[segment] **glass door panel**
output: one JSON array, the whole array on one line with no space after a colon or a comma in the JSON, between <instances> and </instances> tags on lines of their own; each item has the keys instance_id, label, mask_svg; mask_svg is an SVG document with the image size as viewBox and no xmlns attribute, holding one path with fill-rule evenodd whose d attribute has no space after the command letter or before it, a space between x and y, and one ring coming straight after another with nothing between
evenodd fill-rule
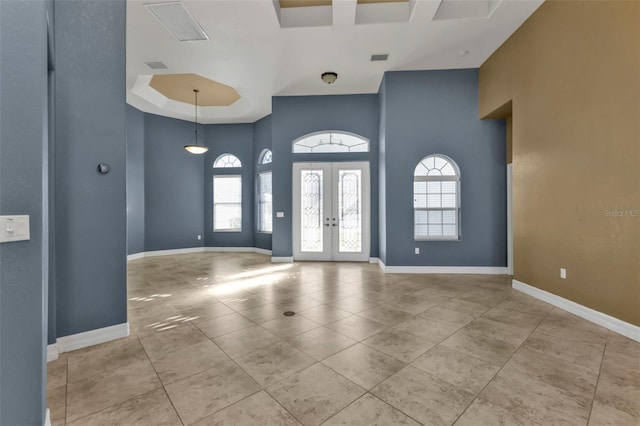
<instances>
[{"instance_id":1,"label":"glass door panel","mask_svg":"<svg viewBox=\"0 0 640 426\"><path fill-rule=\"evenodd\" d=\"M301 181L301 222L300 243L302 252L323 252L323 246L323 170L301 170Z\"/></svg>"},{"instance_id":2,"label":"glass door panel","mask_svg":"<svg viewBox=\"0 0 640 426\"><path fill-rule=\"evenodd\" d=\"M362 251L362 215L361 180L362 170L338 170L338 216L339 220L338 229L338 248L339 252L355 252L357 253Z\"/></svg>"}]
</instances>

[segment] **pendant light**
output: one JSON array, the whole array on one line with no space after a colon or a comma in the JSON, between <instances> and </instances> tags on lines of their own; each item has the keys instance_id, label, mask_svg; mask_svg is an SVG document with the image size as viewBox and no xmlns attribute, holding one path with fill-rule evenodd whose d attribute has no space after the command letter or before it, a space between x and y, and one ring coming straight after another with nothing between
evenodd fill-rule
<instances>
[{"instance_id":1,"label":"pendant light","mask_svg":"<svg viewBox=\"0 0 640 426\"><path fill-rule=\"evenodd\" d=\"M198 96L199 90L194 88L195 98L195 134L193 143L184 146L185 150L192 154L203 154L207 152L209 148L204 145L204 142L201 146L198 142L199 137L198 132L197 111L198 113Z\"/></svg>"}]
</instances>

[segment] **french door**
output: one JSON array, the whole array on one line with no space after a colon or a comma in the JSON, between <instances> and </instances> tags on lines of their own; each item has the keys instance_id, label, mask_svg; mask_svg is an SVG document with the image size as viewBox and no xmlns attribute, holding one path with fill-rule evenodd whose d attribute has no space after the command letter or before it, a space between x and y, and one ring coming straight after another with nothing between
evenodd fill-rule
<instances>
[{"instance_id":1,"label":"french door","mask_svg":"<svg viewBox=\"0 0 640 426\"><path fill-rule=\"evenodd\" d=\"M370 250L370 174L368 162L336 162L332 163L293 163L293 252L295 260L320 261L368 261Z\"/></svg>"}]
</instances>

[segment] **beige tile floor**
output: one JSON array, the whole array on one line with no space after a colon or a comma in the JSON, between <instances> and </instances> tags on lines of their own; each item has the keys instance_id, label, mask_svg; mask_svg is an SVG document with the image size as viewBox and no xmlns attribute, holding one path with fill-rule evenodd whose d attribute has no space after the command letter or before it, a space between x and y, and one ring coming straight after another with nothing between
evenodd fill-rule
<instances>
[{"instance_id":1,"label":"beige tile floor","mask_svg":"<svg viewBox=\"0 0 640 426\"><path fill-rule=\"evenodd\" d=\"M383 274L376 265L319 263L270 264L268 257L255 254L208 253L142 259L130 262L128 288L131 337L64 354L48 366L48 401L54 425L421 425L640 425L640 344L510 289L509 277L473 275L419 275ZM295 317L282 316L287 309L296 311Z\"/></svg>"}]
</instances>

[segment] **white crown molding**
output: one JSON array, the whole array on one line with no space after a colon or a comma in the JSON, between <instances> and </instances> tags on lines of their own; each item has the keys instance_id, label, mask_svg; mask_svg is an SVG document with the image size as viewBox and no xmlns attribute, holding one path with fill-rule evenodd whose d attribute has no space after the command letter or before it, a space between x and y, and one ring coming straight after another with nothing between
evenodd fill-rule
<instances>
[{"instance_id":1,"label":"white crown molding","mask_svg":"<svg viewBox=\"0 0 640 426\"><path fill-rule=\"evenodd\" d=\"M294 260L293 257L272 257L271 259L271 263L293 263Z\"/></svg>"},{"instance_id":2,"label":"white crown molding","mask_svg":"<svg viewBox=\"0 0 640 426\"><path fill-rule=\"evenodd\" d=\"M640 327L629 323L569 300L514 279L511 284L513 288L526 294L555 306L617 333L636 341L640 341Z\"/></svg>"},{"instance_id":3,"label":"white crown molding","mask_svg":"<svg viewBox=\"0 0 640 426\"><path fill-rule=\"evenodd\" d=\"M95 345L129 336L130 333L129 322L124 323L111 326L88 331L67 336L59 337L56 342L57 350L61 353L67 352Z\"/></svg>"},{"instance_id":4,"label":"white crown molding","mask_svg":"<svg viewBox=\"0 0 640 426\"><path fill-rule=\"evenodd\" d=\"M473 266L388 266L384 264L382 260L378 259L378 263L381 269L386 273L424 274L478 274L501 275L507 275L508 271L506 267L495 267Z\"/></svg>"},{"instance_id":5,"label":"white crown molding","mask_svg":"<svg viewBox=\"0 0 640 426\"><path fill-rule=\"evenodd\" d=\"M165 250L160 250L136 253L127 256L128 261L144 258L162 256L196 253L211 252L250 252L267 255L271 255L271 250L254 247L192 247L194 248L189 248Z\"/></svg>"}]
</instances>

